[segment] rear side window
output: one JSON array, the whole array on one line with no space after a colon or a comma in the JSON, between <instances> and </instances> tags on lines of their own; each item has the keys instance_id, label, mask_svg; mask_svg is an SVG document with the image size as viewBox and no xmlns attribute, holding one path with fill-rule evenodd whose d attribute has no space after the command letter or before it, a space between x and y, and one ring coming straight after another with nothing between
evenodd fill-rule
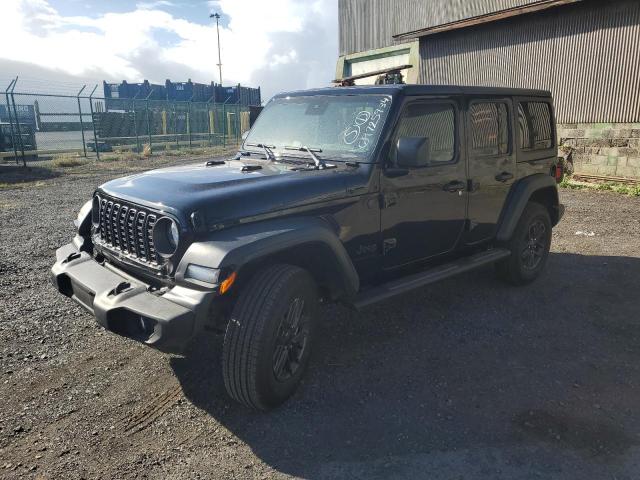
<instances>
[{"instance_id":1,"label":"rear side window","mask_svg":"<svg viewBox=\"0 0 640 480\"><path fill-rule=\"evenodd\" d=\"M455 111L453 105L449 104L423 103L414 103L407 107L399 123L397 138L408 137L427 137L429 141L431 163L444 163L451 162L455 157Z\"/></svg>"},{"instance_id":2,"label":"rear side window","mask_svg":"<svg viewBox=\"0 0 640 480\"><path fill-rule=\"evenodd\" d=\"M550 104L543 102L519 102L518 108L519 145L522 150L542 150L551 148L553 144L553 131Z\"/></svg>"},{"instance_id":3,"label":"rear side window","mask_svg":"<svg viewBox=\"0 0 640 480\"><path fill-rule=\"evenodd\" d=\"M490 156L494 155L507 154L509 151L509 141L508 112L506 104L498 102L485 102L483 103L473 103L470 108L471 133L472 149L476 155L485 155Z\"/></svg>"}]
</instances>

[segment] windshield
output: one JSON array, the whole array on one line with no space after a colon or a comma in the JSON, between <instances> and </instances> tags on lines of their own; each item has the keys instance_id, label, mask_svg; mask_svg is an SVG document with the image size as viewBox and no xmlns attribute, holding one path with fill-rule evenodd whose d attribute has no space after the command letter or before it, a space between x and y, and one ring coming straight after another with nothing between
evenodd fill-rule
<instances>
[{"instance_id":1,"label":"windshield","mask_svg":"<svg viewBox=\"0 0 640 480\"><path fill-rule=\"evenodd\" d=\"M243 146L267 145L279 154L292 155L291 149L307 147L321 153L323 158L366 161L376 144L390 108L392 98L382 95L345 95L335 96L321 95L319 96L278 98L269 102L250 131Z\"/></svg>"}]
</instances>

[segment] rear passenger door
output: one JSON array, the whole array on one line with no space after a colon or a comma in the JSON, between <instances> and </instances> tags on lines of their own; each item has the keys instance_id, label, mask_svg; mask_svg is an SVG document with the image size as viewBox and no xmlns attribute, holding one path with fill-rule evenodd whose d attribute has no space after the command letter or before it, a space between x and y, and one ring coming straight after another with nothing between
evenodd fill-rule
<instances>
[{"instance_id":1,"label":"rear passenger door","mask_svg":"<svg viewBox=\"0 0 640 480\"><path fill-rule=\"evenodd\" d=\"M516 179L516 162L513 145L513 107L511 99L473 99L469 102L467 110L467 140L469 189L468 230L464 242L469 245L479 243L490 239L494 236L502 209L511 186Z\"/></svg>"}]
</instances>

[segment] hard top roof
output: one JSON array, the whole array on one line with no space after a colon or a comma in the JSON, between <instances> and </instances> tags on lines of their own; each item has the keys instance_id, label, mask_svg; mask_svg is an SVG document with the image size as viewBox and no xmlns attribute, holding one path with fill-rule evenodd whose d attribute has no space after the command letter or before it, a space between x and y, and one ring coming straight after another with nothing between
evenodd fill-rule
<instances>
[{"instance_id":1,"label":"hard top roof","mask_svg":"<svg viewBox=\"0 0 640 480\"><path fill-rule=\"evenodd\" d=\"M402 95L406 96L427 95L462 95L497 96L551 97L550 91L530 89L495 87L469 86L441 85L411 84L396 84L394 85L368 85L345 87L330 87L296 91L277 94L273 98L282 98L290 96L333 95L381 94L397 96Z\"/></svg>"}]
</instances>

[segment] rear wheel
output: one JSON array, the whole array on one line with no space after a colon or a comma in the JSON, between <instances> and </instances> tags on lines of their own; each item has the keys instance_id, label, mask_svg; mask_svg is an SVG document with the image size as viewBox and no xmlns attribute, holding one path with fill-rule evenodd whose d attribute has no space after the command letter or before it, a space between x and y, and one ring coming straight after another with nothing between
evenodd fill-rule
<instances>
[{"instance_id":1,"label":"rear wheel","mask_svg":"<svg viewBox=\"0 0 640 480\"><path fill-rule=\"evenodd\" d=\"M223 350L223 374L226 390L233 399L251 408L265 410L278 406L294 393L307 366L316 323L318 300L317 288L311 276L304 269L289 265L275 265L258 272L243 289L234 308L226 331Z\"/></svg>"},{"instance_id":2,"label":"rear wheel","mask_svg":"<svg viewBox=\"0 0 640 480\"><path fill-rule=\"evenodd\" d=\"M510 256L496 264L496 271L500 278L514 285L522 285L530 283L539 276L547 262L551 241L552 226L548 211L543 205L533 202L529 202L526 207L514 232L511 239L507 242L506 246L511 252Z\"/></svg>"}]
</instances>

